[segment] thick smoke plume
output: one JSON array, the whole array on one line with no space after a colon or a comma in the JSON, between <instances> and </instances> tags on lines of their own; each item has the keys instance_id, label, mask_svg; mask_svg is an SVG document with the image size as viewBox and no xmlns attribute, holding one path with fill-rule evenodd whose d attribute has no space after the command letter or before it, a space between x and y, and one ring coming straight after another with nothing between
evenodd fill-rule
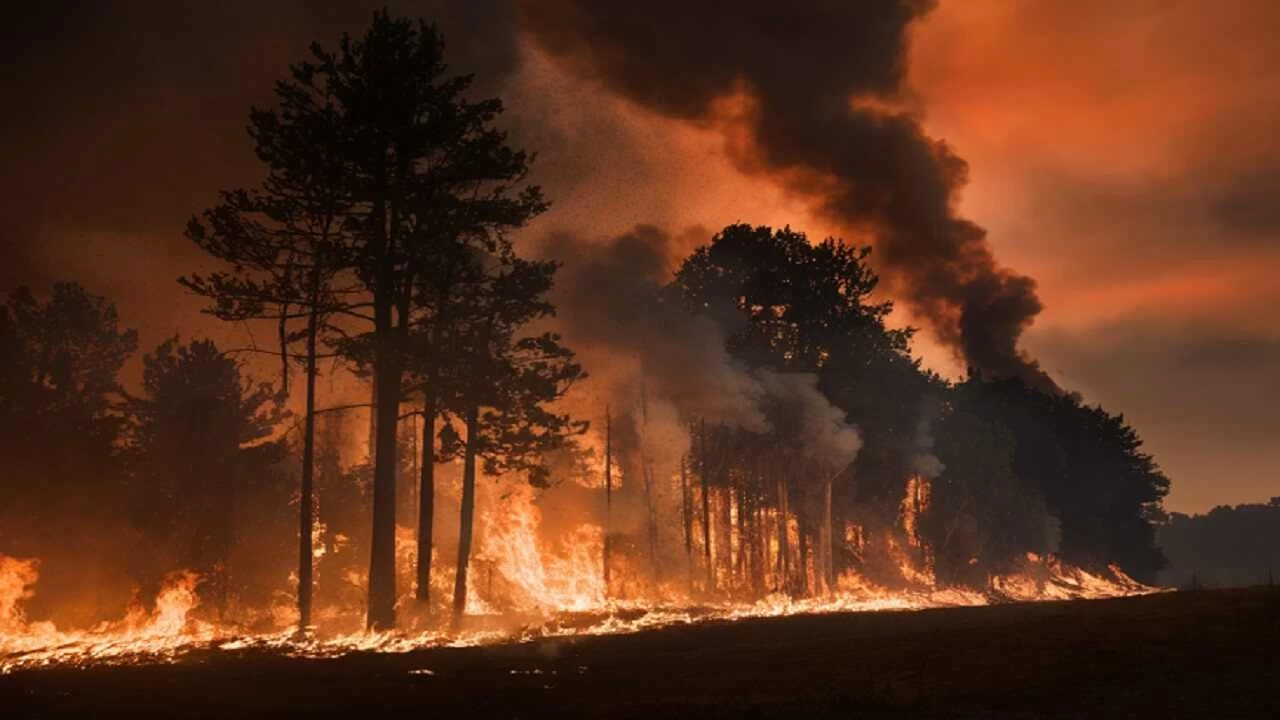
<instances>
[{"instance_id":1,"label":"thick smoke plume","mask_svg":"<svg viewBox=\"0 0 1280 720\"><path fill-rule=\"evenodd\" d=\"M913 113L903 108L906 37L910 24L934 5L922 0L840 0L784 5L756 0L725 6L717 3L658 0L647 3L604 3L581 0L549 0L523 5L520 22L546 51L625 97L666 116L724 128L735 160L743 171L768 174L795 193L816 199L820 211L850 230L874 233L882 270L914 312L973 369L992 376L1018 376L1040 388L1056 389L1052 380L1018 349L1018 339L1042 308L1032 279L998 266L984 230L954 213L957 194L966 181L967 165L942 142L928 138Z\"/></svg>"},{"instance_id":2,"label":"thick smoke plume","mask_svg":"<svg viewBox=\"0 0 1280 720\"><path fill-rule=\"evenodd\" d=\"M625 412L636 406L646 415L635 422L647 423L666 455L660 469L674 470L680 454L688 450L688 424L703 421L758 432L777 431L795 443L795 448L828 467L843 468L853 462L862 444L857 430L846 422L844 413L830 403L818 389L816 375L749 369L727 353L724 340L741 316L731 306L690 313L665 289L671 278L670 262L677 245L670 236L651 226L638 226L633 232L606 242L583 241L565 233L551 237L544 248L548 256L566 259L556 281L560 324L568 342L580 350L597 375L605 375L607 401ZM642 404L635 401L640 388L644 388Z\"/></svg>"}]
</instances>

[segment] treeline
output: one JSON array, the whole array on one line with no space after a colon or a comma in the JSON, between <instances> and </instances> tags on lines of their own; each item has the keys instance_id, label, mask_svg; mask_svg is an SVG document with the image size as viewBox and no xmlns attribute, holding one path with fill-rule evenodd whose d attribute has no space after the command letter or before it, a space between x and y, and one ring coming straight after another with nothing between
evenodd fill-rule
<instances>
[{"instance_id":1,"label":"treeline","mask_svg":"<svg viewBox=\"0 0 1280 720\"><path fill-rule=\"evenodd\" d=\"M991 574L1013 571L1028 553L1054 553L1069 563L1098 570L1115 563L1137 578L1151 580L1165 562L1153 538L1169 483L1123 418L1083 404L1075 395L1042 393L1015 379L970 378L953 384L922 368L909 352L913 330L886 328L891 303L870 300L878 279L866 263L870 252L832 239L814 243L797 231L734 224L682 262L672 282L653 291L664 305L678 304L690 318L704 317L731 356L724 369L710 377L655 353L645 358L644 392L670 400L688 425L689 449L680 461L675 503L653 497L654 430L643 413L615 424L612 446L627 476L636 478L648 516L679 513L681 530L665 535L654 521L631 537L632 553L659 566L681 546L694 588L752 596L781 590L803 595L828 590L848 571L885 586L927 582L983 588ZM679 336L678 318L665 317L662 324ZM745 385L750 389L737 402L726 397ZM702 396L703 384L715 388L716 398ZM666 555L651 546L666 543ZM627 537L613 543L626 549Z\"/></svg>"},{"instance_id":2,"label":"treeline","mask_svg":"<svg viewBox=\"0 0 1280 720\"><path fill-rule=\"evenodd\" d=\"M1204 514L1170 513L1167 521L1159 526L1156 539L1170 561L1160 576L1161 583L1173 587L1185 588L1206 587L1244 587L1275 583L1280 573L1280 497L1274 497L1266 504L1243 504L1235 506L1219 506Z\"/></svg>"},{"instance_id":3,"label":"treeline","mask_svg":"<svg viewBox=\"0 0 1280 720\"><path fill-rule=\"evenodd\" d=\"M234 602L264 607L270 604L269 588L280 588L284 575L278 558L289 557L295 528L285 512L297 483L281 424L287 417L276 389L250 381L238 364L207 341L167 340L143 356L141 387L129 393L120 384L121 369L138 348L136 332L121 328L114 305L74 284L57 284L43 301L26 288L16 290L0 308L0 453L4 468L4 502L0 503L0 553L43 560L41 590L30 604L31 612L86 623L117 615L136 584L142 597L153 598L166 573L190 567L207 578L203 590L211 607L224 614ZM253 542L243 542L250 527Z\"/></svg>"}]
</instances>

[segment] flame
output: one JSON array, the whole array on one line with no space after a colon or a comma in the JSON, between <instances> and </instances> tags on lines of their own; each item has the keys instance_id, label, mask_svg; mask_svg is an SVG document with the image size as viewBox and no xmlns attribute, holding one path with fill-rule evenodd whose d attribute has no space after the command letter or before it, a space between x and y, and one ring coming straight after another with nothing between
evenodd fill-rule
<instances>
[{"instance_id":1,"label":"flame","mask_svg":"<svg viewBox=\"0 0 1280 720\"><path fill-rule=\"evenodd\" d=\"M187 570L169 574L155 600L155 607L149 614L135 601L122 620L102 624L90 630L61 631L51 622L27 623L18 606L7 604L10 598L25 599L33 594L32 588L38 577L37 562L0 556L0 615L5 621L0 628L0 673L16 668L58 664L81 665L100 662L127 663L141 659L160 660L173 657L192 644L209 641L217 634L213 625L188 617L199 602L196 588L200 580L198 575Z\"/></svg>"},{"instance_id":2,"label":"flame","mask_svg":"<svg viewBox=\"0 0 1280 720\"><path fill-rule=\"evenodd\" d=\"M0 555L0 673L52 665L129 664L177 661L193 650L269 649L293 657L333 657L357 651L402 652L433 646L464 646L556 636L627 633L678 624L794 614L904 610L1011 602L1111 597L1156 592L1113 567L1094 573L1066 564L1056 557L1027 554L1012 573L991 577L986 588L942 587L934 577L931 551L920 532L920 518L929 508L929 481L919 476L907 480L897 526L873 537L861 526L846 522L835 539L859 562L872 546L883 546L901 578L889 588L849 568L840 574L830 592L817 593L818 561L812 548L805 565L794 555L792 569L780 574L781 542L775 532L781 528L793 553L801 536L796 520L769 508L754 516L727 493L715 493L712 505L729 520L713 532L715 588L701 587L704 569L698 565L701 549L687 560L687 573L668 570L655 579L640 554L611 556L610 587L606 587L602 564L604 529L599 523L574 521L549 529L535 489L522 485L483 505L479 513L467 608L477 621L458 629L434 628L430 612L424 616L427 629L386 633L334 632L335 628L361 628L362 607L326 607L315 610L320 635L297 635L287 624L296 621L291 594L282 592L265 612L278 631L247 634L242 627L199 619L199 575L186 570L168 575L149 612L136 602L122 619L85 630L62 630L50 622L29 622L21 605L35 594L40 562ZM402 577L411 577L417 551L411 528L397 528L397 560ZM774 529L753 541L735 534L743 522ZM441 569L433 563L433 594L452 582L452 568ZM359 570L343 570L343 582L362 588L366 578ZM802 576L812 596L801 596L794 580ZM401 611L413 608L407 581ZM752 582L747 573L752 569L764 582Z\"/></svg>"},{"instance_id":3,"label":"flame","mask_svg":"<svg viewBox=\"0 0 1280 720\"><path fill-rule=\"evenodd\" d=\"M581 524L564 539L560 548L550 548L540 540L541 512L533 501L533 488L521 486L501 500L500 505L482 514L481 523L482 548L477 558L502 577L511 591L508 596L514 609L524 612L583 612L602 607L606 601L602 561L603 549L603 528L594 524Z\"/></svg>"}]
</instances>

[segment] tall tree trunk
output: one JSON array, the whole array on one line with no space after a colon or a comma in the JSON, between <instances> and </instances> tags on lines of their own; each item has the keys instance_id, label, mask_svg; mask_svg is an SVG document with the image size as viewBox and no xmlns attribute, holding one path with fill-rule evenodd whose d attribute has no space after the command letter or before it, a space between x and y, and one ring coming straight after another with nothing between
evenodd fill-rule
<instances>
[{"instance_id":1,"label":"tall tree trunk","mask_svg":"<svg viewBox=\"0 0 1280 720\"><path fill-rule=\"evenodd\" d=\"M714 571L711 542L711 524L709 478L709 458L708 441L705 420L700 425L700 474L704 562L706 574L706 591L712 593L715 589Z\"/></svg>"},{"instance_id":2,"label":"tall tree trunk","mask_svg":"<svg viewBox=\"0 0 1280 720\"><path fill-rule=\"evenodd\" d=\"M436 403L433 384L428 377L427 388L424 392L422 438L422 463L420 469L416 576L417 582L416 599L425 604L429 600L432 557L434 508L434 448Z\"/></svg>"},{"instance_id":3,"label":"tall tree trunk","mask_svg":"<svg viewBox=\"0 0 1280 720\"><path fill-rule=\"evenodd\" d=\"M657 522L654 486L653 465L647 438L648 433L647 390L645 375L642 368L640 383L641 413L642 417L640 439L640 456L642 481L645 499L647 516L647 538L650 567L655 578L660 578L662 569L657 560Z\"/></svg>"},{"instance_id":4,"label":"tall tree trunk","mask_svg":"<svg viewBox=\"0 0 1280 720\"><path fill-rule=\"evenodd\" d=\"M369 398L369 411L367 431L367 459L371 467L375 459L377 442L377 402L378 398L377 377L374 375L370 377Z\"/></svg>"},{"instance_id":5,"label":"tall tree trunk","mask_svg":"<svg viewBox=\"0 0 1280 720\"><path fill-rule=\"evenodd\" d=\"M732 514L733 498L733 487L730 474L726 472L725 484L720 488L718 494L720 498L717 540L717 545L720 550L718 559L721 566L721 573L725 583L725 589L731 593L734 588L734 554L733 537L734 531Z\"/></svg>"},{"instance_id":6,"label":"tall tree trunk","mask_svg":"<svg viewBox=\"0 0 1280 720\"><path fill-rule=\"evenodd\" d=\"M827 471L823 470L824 474L828 474L824 486L824 502L823 523L824 533L822 550L824 557L824 584L827 594L834 592L835 586L834 561L834 537L832 523L832 491L833 479Z\"/></svg>"},{"instance_id":7,"label":"tall tree trunk","mask_svg":"<svg viewBox=\"0 0 1280 720\"><path fill-rule=\"evenodd\" d=\"M605 466L605 492L606 508L603 539L603 575L605 594L607 598L610 593L610 563L612 524L612 494L613 490L612 471L612 453L611 420L610 408L606 405L606 411Z\"/></svg>"},{"instance_id":8,"label":"tall tree trunk","mask_svg":"<svg viewBox=\"0 0 1280 720\"><path fill-rule=\"evenodd\" d=\"M655 578L661 578L662 568L658 561L658 541L657 536L658 528L656 504L654 494L654 480L652 463L647 456L642 458L643 464L642 472L647 512L647 535L649 562Z\"/></svg>"},{"instance_id":9,"label":"tall tree trunk","mask_svg":"<svg viewBox=\"0 0 1280 720\"><path fill-rule=\"evenodd\" d=\"M739 588L744 588L748 585L749 565L748 559L750 552L748 523L750 514L747 504L746 477L741 477L736 484L735 491L731 493L736 507L736 513L737 555L734 566Z\"/></svg>"},{"instance_id":10,"label":"tall tree trunk","mask_svg":"<svg viewBox=\"0 0 1280 720\"><path fill-rule=\"evenodd\" d=\"M748 510L747 529L749 540L747 544L749 551L747 566L753 595L758 595L761 589L760 560L760 552L761 548L759 530L760 524L759 499L753 486L749 487L746 506Z\"/></svg>"},{"instance_id":11,"label":"tall tree trunk","mask_svg":"<svg viewBox=\"0 0 1280 720\"><path fill-rule=\"evenodd\" d=\"M691 489L688 477L686 457L682 456L680 460L679 472L680 478L683 530L685 545L688 582L691 590L693 582L693 530L692 521L693 515Z\"/></svg>"},{"instance_id":12,"label":"tall tree trunk","mask_svg":"<svg viewBox=\"0 0 1280 720\"><path fill-rule=\"evenodd\" d=\"M453 600L453 621L456 626L465 612L466 604L468 567L472 541L474 514L476 478L476 455L478 447L478 408L473 404L467 409L466 424L467 437L464 457L463 482L460 515L458 557Z\"/></svg>"},{"instance_id":13,"label":"tall tree trunk","mask_svg":"<svg viewBox=\"0 0 1280 720\"><path fill-rule=\"evenodd\" d=\"M799 563L797 580L799 592L802 596L807 596L810 588L809 582L810 532L810 524L807 520L805 509L807 497L807 492L800 500L797 513L798 535L798 546Z\"/></svg>"},{"instance_id":14,"label":"tall tree trunk","mask_svg":"<svg viewBox=\"0 0 1280 720\"><path fill-rule=\"evenodd\" d=\"M396 329L392 322L392 304L387 298L375 299L375 324L377 352L375 363L376 393L376 419L373 494L373 524L369 586L368 627L373 630L389 630L395 626L396 572L395 561L396 493L398 440L397 436L402 360Z\"/></svg>"},{"instance_id":15,"label":"tall tree trunk","mask_svg":"<svg viewBox=\"0 0 1280 720\"><path fill-rule=\"evenodd\" d=\"M789 504L788 492L785 475L780 474L777 481L778 505L777 529L778 535L778 580L779 589L789 593L793 590L791 577L790 564L789 530L788 526Z\"/></svg>"},{"instance_id":16,"label":"tall tree trunk","mask_svg":"<svg viewBox=\"0 0 1280 720\"><path fill-rule=\"evenodd\" d=\"M435 421L438 410L437 383L438 374L434 358L430 358L426 367L423 397L423 412L424 424L422 432L423 461L420 472L418 537L417 542L417 599L424 604L429 601L434 521L434 471ZM429 353L443 352L440 347L440 336L448 325L448 312L451 283L445 280L438 292L435 323L430 327L428 335ZM452 277L452 264L445 277Z\"/></svg>"},{"instance_id":17,"label":"tall tree trunk","mask_svg":"<svg viewBox=\"0 0 1280 720\"><path fill-rule=\"evenodd\" d=\"M278 323L278 341L280 349L281 371L281 394L288 396L290 385L289 386L290 376L289 371L290 361L288 349L288 324L290 303L284 301L281 305L280 315ZM312 312L314 313L314 306Z\"/></svg>"},{"instance_id":18,"label":"tall tree trunk","mask_svg":"<svg viewBox=\"0 0 1280 720\"><path fill-rule=\"evenodd\" d=\"M316 362L318 323L318 313L313 283L313 296L308 316L306 358L305 409L301 484L299 504L299 544L298 591L299 630L305 632L311 626L313 585L314 467Z\"/></svg>"}]
</instances>

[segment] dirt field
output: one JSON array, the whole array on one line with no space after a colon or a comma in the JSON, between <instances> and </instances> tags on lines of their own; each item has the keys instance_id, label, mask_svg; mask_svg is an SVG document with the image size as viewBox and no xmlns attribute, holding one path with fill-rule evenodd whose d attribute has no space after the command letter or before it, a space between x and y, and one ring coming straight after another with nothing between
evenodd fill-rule
<instances>
[{"instance_id":1,"label":"dirt field","mask_svg":"<svg viewBox=\"0 0 1280 720\"><path fill-rule=\"evenodd\" d=\"M0 717L103 716L239 716L303 714L312 717L635 717L716 716L797 717L818 715L848 717L1280 717L1280 589L1193 592L1124 599L871 614L792 617L677 627L637 635L553 640L499 647L430 650L398 655L355 655L333 660L296 660L255 653L201 653L178 665L22 672L0 677Z\"/></svg>"}]
</instances>

